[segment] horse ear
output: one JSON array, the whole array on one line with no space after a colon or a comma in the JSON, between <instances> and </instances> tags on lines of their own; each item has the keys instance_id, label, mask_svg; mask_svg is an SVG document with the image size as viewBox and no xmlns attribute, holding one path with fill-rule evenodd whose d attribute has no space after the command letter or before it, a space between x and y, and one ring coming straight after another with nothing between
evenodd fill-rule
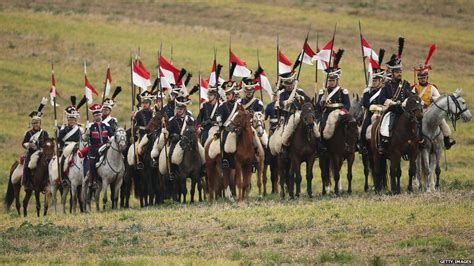
<instances>
[{"instance_id":1,"label":"horse ear","mask_svg":"<svg viewBox=\"0 0 474 266\"><path fill-rule=\"evenodd\" d=\"M359 102L360 98L358 92L356 95L356 98Z\"/></svg>"},{"instance_id":2,"label":"horse ear","mask_svg":"<svg viewBox=\"0 0 474 266\"><path fill-rule=\"evenodd\" d=\"M455 95L460 96L462 93L462 88L457 88L455 92L454 93Z\"/></svg>"}]
</instances>

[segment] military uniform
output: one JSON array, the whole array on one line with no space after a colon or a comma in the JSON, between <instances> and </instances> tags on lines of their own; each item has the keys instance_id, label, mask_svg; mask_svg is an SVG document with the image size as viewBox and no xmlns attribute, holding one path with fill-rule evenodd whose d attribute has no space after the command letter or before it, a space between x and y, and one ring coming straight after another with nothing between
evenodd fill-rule
<instances>
[{"instance_id":1,"label":"military uniform","mask_svg":"<svg viewBox=\"0 0 474 266\"><path fill-rule=\"evenodd\" d=\"M263 112L263 103L261 100L254 97L250 98L244 98L239 100L238 102L245 107L245 109L252 113L257 112Z\"/></svg>"},{"instance_id":2,"label":"military uniform","mask_svg":"<svg viewBox=\"0 0 474 266\"><path fill-rule=\"evenodd\" d=\"M320 123L320 128L321 132L323 132L329 115L333 110L338 109L342 109L348 112L350 108L350 101L349 97L348 90L339 86L334 87L336 88L327 88L327 98L324 94L324 90L320 90L318 96L317 105L323 112Z\"/></svg>"},{"instance_id":3,"label":"military uniform","mask_svg":"<svg viewBox=\"0 0 474 266\"><path fill-rule=\"evenodd\" d=\"M265 120L268 120L269 118L270 131L271 133L275 131L275 130L278 125L278 111L275 105L276 105L276 101L269 103L265 109Z\"/></svg>"},{"instance_id":4,"label":"military uniform","mask_svg":"<svg viewBox=\"0 0 474 266\"><path fill-rule=\"evenodd\" d=\"M202 128L201 135L201 143L204 144L208 137L208 134L211 127L216 124L216 120L217 114L218 104L217 102L213 104L209 102L205 102L202 106L198 115L197 120L197 125Z\"/></svg>"}]
</instances>

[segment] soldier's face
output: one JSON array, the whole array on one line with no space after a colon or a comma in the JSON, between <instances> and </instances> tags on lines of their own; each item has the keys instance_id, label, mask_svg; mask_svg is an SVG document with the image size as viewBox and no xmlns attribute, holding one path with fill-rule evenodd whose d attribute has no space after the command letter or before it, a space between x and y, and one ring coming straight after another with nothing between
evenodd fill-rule
<instances>
[{"instance_id":1,"label":"soldier's face","mask_svg":"<svg viewBox=\"0 0 474 266\"><path fill-rule=\"evenodd\" d=\"M382 83L383 85L382 79L373 79L372 82L372 86L373 88L377 88L381 87Z\"/></svg>"},{"instance_id":2,"label":"soldier's face","mask_svg":"<svg viewBox=\"0 0 474 266\"><path fill-rule=\"evenodd\" d=\"M145 103L144 101L142 105L143 109L149 110L147 109L150 109L150 102L146 101Z\"/></svg>"},{"instance_id":3,"label":"soldier's face","mask_svg":"<svg viewBox=\"0 0 474 266\"><path fill-rule=\"evenodd\" d=\"M104 116L108 116L111 112L111 109L110 109L106 107L102 110Z\"/></svg>"},{"instance_id":4,"label":"soldier's face","mask_svg":"<svg viewBox=\"0 0 474 266\"><path fill-rule=\"evenodd\" d=\"M176 111L177 116L181 117L184 116L185 110L185 108L177 108Z\"/></svg>"},{"instance_id":5,"label":"soldier's face","mask_svg":"<svg viewBox=\"0 0 474 266\"><path fill-rule=\"evenodd\" d=\"M396 80L401 80L402 78L402 70L400 69L396 69L398 70L392 70L392 78Z\"/></svg>"},{"instance_id":6,"label":"soldier's face","mask_svg":"<svg viewBox=\"0 0 474 266\"><path fill-rule=\"evenodd\" d=\"M226 96L226 100L229 101L233 100L234 98L234 94L232 93L227 93Z\"/></svg>"},{"instance_id":7,"label":"soldier's face","mask_svg":"<svg viewBox=\"0 0 474 266\"><path fill-rule=\"evenodd\" d=\"M32 121L32 125L31 123L33 129L37 131L38 130L40 130L41 126L41 122L39 121L34 121L33 123Z\"/></svg>"},{"instance_id":8,"label":"soldier's face","mask_svg":"<svg viewBox=\"0 0 474 266\"><path fill-rule=\"evenodd\" d=\"M338 82L338 81L337 79L331 80L332 79L328 80L328 86L329 88L333 88L337 86Z\"/></svg>"},{"instance_id":9,"label":"soldier's face","mask_svg":"<svg viewBox=\"0 0 474 266\"><path fill-rule=\"evenodd\" d=\"M418 80L420 84L426 84L428 80L428 77L426 76L422 76L418 77Z\"/></svg>"},{"instance_id":10,"label":"soldier's face","mask_svg":"<svg viewBox=\"0 0 474 266\"><path fill-rule=\"evenodd\" d=\"M272 98L273 103L274 102L277 101L278 98L277 95L273 95Z\"/></svg>"},{"instance_id":11,"label":"soldier's face","mask_svg":"<svg viewBox=\"0 0 474 266\"><path fill-rule=\"evenodd\" d=\"M163 107L162 106L162 102L160 98L156 98L158 99L155 101L155 106L157 106L159 108Z\"/></svg>"},{"instance_id":12,"label":"soldier's face","mask_svg":"<svg viewBox=\"0 0 474 266\"><path fill-rule=\"evenodd\" d=\"M248 98L252 98L254 93L254 91L252 90L245 90L246 97Z\"/></svg>"},{"instance_id":13,"label":"soldier's face","mask_svg":"<svg viewBox=\"0 0 474 266\"><path fill-rule=\"evenodd\" d=\"M209 93L208 96L208 98L210 102L214 102L216 98L215 94L213 93Z\"/></svg>"},{"instance_id":14,"label":"soldier's face","mask_svg":"<svg viewBox=\"0 0 474 266\"><path fill-rule=\"evenodd\" d=\"M294 86L294 82L292 81L286 81L283 83L283 87L284 86L286 90L292 90Z\"/></svg>"},{"instance_id":15,"label":"soldier's face","mask_svg":"<svg viewBox=\"0 0 474 266\"><path fill-rule=\"evenodd\" d=\"M73 126L77 124L77 119L75 118L68 118L67 120L68 126L72 127Z\"/></svg>"},{"instance_id":16,"label":"soldier's face","mask_svg":"<svg viewBox=\"0 0 474 266\"><path fill-rule=\"evenodd\" d=\"M95 114L93 116L94 122L101 122L102 120L102 114L100 113Z\"/></svg>"}]
</instances>

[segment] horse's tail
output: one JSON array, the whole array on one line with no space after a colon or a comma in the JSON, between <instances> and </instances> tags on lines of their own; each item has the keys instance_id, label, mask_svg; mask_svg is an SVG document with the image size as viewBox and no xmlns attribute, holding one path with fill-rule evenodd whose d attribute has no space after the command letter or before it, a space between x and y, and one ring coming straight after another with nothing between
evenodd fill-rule
<instances>
[{"instance_id":1,"label":"horse's tail","mask_svg":"<svg viewBox=\"0 0 474 266\"><path fill-rule=\"evenodd\" d=\"M12 180L12 176L14 169L18 166L18 162L15 162L12 166L10 172L8 181L7 192L6 191L4 202L6 211L8 211L10 208L13 202L14 198L14 190Z\"/></svg>"}]
</instances>

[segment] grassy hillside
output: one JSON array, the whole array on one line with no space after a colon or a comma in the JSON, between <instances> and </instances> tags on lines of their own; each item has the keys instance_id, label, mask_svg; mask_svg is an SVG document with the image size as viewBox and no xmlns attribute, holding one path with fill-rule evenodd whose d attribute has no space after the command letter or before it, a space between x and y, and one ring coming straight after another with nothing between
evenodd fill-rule
<instances>
[{"instance_id":1,"label":"grassy hillside","mask_svg":"<svg viewBox=\"0 0 474 266\"><path fill-rule=\"evenodd\" d=\"M336 46L347 50L340 65L343 69L342 85L359 94L364 89L357 23L361 21L364 33L375 49L385 48L388 54L396 51L398 35L406 38L404 57L405 78L412 82L411 66L424 60L430 43L435 43L439 46L432 60L434 70L430 78L445 94L461 86L468 103L473 102L474 72L474 46L472 1L369 1L323 1L315 4L311 1L137 1L129 4L118 1L56 1L52 3L7 0L0 3L0 84L2 91L0 108L0 191L5 191L9 167L15 158L22 154L20 140L29 123L28 113L36 108L41 96L48 96L50 81L50 61L54 60L60 106L65 107L70 95L83 95L83 60L88 61L88 76L94 87L102 89L107 64L111 65L114 86L119 84L125 89L114 112L122 125L127 125L130 111L129 60L139 47L142 59L151 72L156 75L157 52L162 41L164 55L169 58L173 46L173 61L177 66L187 68L196 78L199 71L206 77L210 73L213 47L217 48L219 62L226 65L229 38L232 34L232 49L254 69L257 63L256 53L259 49L261 63L273 82L275 78L275 40L278 33L282 50L293 60L301 47L305 35L311 23L310 40L315 47L316 33L320 34L320 45L330 39L335 21L338 26ZM472 193L474 179L470 164L474 155L473 123L460 123L454 135L458 143L447 155L449 171L442 173L443 192L432 195L418 194L393 197L378 197L362 192L363 182L360 159L356 163L353 197L302 199L297 202L280 202L276 196L256 202L256 188L252 192L251 203L238 206L222 203L210 207L205 204L186 206L171 205L149 210L135 210L76 216L54 215L48 218L18 218L13 212L0 214L1 224L0 257L2 262L67 262L74 258L78 262L124 262L153 263L157 258L166 262L177 260L181 263L227 262L294 263L337 262L341 263L386 262L406 264L417 261L431 264L444 257L468 257L474 253L472 234ZM301 84L310 95L314 90L314 68L303 66ZM52 132L52 107L46 106L45 129ZM316 163L313 190L320 192L319 168ZM192 111L197 112L197 99L193 99ZM406 183L406 169L402 181Z\"/></svg>"}]
</instances>

